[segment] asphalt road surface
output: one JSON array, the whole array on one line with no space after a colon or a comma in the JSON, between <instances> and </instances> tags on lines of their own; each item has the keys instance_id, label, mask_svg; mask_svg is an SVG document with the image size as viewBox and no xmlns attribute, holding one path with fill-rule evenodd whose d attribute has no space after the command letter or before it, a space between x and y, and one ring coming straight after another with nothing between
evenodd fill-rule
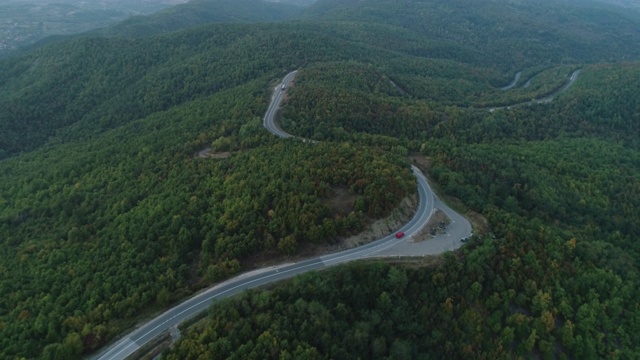
<instances>
[{"instance_id":1,"label":"asphalt road surface","mask_svg":"<svg viewBox=\"0 0 640 360\"><path fill-rule=\"evenodd\" d=\"M317 270L354 260L377 256L399 256L409 246L412 255L419 255L420 248L410 246L410 238L422 230L433 213L435 198L424 175L417 167L411 167L417 180L419 199L418 208L413 218L395 232L377 240L361 246L340 252L326 255L292 264L286 264L245 273L213 287L186 300L146 323L98 353L93 359L104 360L123 360L159 335L207 309L214 301L232 296L247 289L258 287L285 279L313 270ZM275 124L274 116L284 96L286 89L295 75L295 71L286 76L276 89L264 119L264 125L269 131L282 138L293 137ZM440 203L439 207L454 221L449 225L450 231L455 231L455 236L466 237L471 236L471 226L468 221L444 205ZM428 253L433 255L435 249L443 249L439 252L451 250L453 246L448 242L435 240ZM404 232L404 236L398 239L395 235L398 230Z\"/></svg>"},{"instance_id":2,"label":"asphalt road surface","mask_svg":"<svg viewBox=\"0 0 640 360\"><path fill-rule=\"evenodd\" d=\"M275 135L282 138L288 138L293 136L283 131L275 122L275 115L281 103L287 88L289 87L291 80L296 76L297 70L286 75L282 83L278 85L275 89L268 109L263 119L263 124L266 129Z\"/></svg>"},{"instance_id":3,"label":"asphalt road surface","mask_svg":"<svg viewBox=\"0 0 640 360\"><path fill-rule=\"evenodd\" d=\"M565 91L572 86L577 79L582 69L577 69L572 73L564 84L560 88L556 89L553 93L542 98L536 99L529 101L505 106L489 108L490 112L501 109L509 109L512 107L526 105L535 104L548 103L552 101L556 96ZM524 87L528 86L526 83Z\"/></svg>"},{"instance_id":4,"label":"asphalt road surface","mask_svg":"<svg viewBox=\"0 0 640 360\"><path fill-rule=\"evenodd\" d=\"M311 270L321 269L334 265L373 256L381 252L386 251L403 242L419 232L428 221L434 210L434 197L424 176L417 168L413 167L413 171L417 178L419 195L420 199L418 209L411 220L397 231L405 232L404 237L397 239L394 232L383 238L359 247L336 253L322 256L297 263L284 265L261 270L239 276L193 297L174 307L140 327L99 354L95 359L106 360L125 359L141 347L173 326L179 324L205 310L216 300L232 296L244 290L257 287L295 276Z\"/></svg>"},{"instance_id":5,"label":"asphalt road surface","mask_svg":"<svg viewBox=\"0 0 640 360\"><path fill-rule=\"evenodd\" d=\"M519 71L514 75L514 78L510 84L501 88L501 90L505 91L515 87L515 86L520 78L522 73L523 72Z\"/></svg>"},{"instance_id":6,"label":"asphalt road surface","mask_svg":"<svg viewBox=\"0 0 640 360\"><path fill-rule=\"evenodd\" d=\"M581 71L581 69L576 69L571 75L565 84L555 91L552 94L540 99L535 100L536 103L548 103L552 101L557 95L565 91L570 87L573 85L573 84L577 79Z\"/></svg>"}]
</instances>

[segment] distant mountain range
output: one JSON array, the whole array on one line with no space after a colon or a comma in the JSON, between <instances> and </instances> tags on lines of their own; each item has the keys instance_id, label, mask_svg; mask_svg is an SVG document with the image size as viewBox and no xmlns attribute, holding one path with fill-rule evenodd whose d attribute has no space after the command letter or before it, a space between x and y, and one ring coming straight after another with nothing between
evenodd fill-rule
<instances>
[{"instance_id":1,"label":"distant mountain range","mask_svg":"<svg viewBox=\"0 0 640 360\"><path fill-rule=\"evenodd\" d=\"M107 33L119 32L141 35L161 31L169 31L205 23L220 22L239 22L276 21L290 18L302 12L300 7L310 5L315 0L288 0L267 2L260 0L217 1L207 0L164 0L148 1L136 0L132 1L112 0L90 1L81 2L69 0L52 1L48 0L13 0L0 5L0 56L12 53L16 50L36 43L50 36L57 36L43 41L38 45L60 40L59 35L68 36L109 26L134 17L115 29L106 30ZM156 16L148 19L139 18L157 12Z\"/></svg>"}]
</instances>

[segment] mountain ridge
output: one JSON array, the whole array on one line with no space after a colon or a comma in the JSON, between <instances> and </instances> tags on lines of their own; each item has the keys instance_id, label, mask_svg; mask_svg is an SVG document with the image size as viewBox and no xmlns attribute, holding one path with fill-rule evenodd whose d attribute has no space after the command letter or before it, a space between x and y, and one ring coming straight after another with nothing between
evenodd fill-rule
<instances>
[{"instance_id":1,"label":"mountain ridge","mask_svg":"<svg viewBox=\"0 0 640 360\"><path fill-rule=\"evenodd\" d=\"M449 357L469 357L472 349L489 358L553 354L555 348L582 358L637 354L638 280L639 182L638 89L640 69L634 16L600 15L589 6L579 9L542 3L537 10L526 4L493 12L503 1L479 4L474 15L468 1L401 2L370 0L313 17L268 23L216 23L149 35L84 36L30 50L0 62L0 208L0 294L0 353L0 357L77 358L97 349L148 314L254 265L249 259L264 258L286 260L303 250L333 244L386 214L414 189L409 163L421 163L443 198L455 197L483 225L465 247L413 272L400 267L352 267L354 278L389 276L379 287L393 299L414 298L415 308L401 303L398 314L421 314L422 323L404 315L387 324L388 298L367 296L339 274L326 277L336 290L314 304L299 303L300 313L288 313L296 324L300 314L335 314L341 340L318 327L315 340L294 336L304 332L273 322L236 335L228 356L262 355L255 340L267 330L283 340L273 354L315 353L317 358L391 355L428 356L442 342ZM288 88L280 124L293 134L325 141L314 146L275 139L262 129L261 116L280 77L299 68L295 83ZM523 102L558 86L578 66L584 70L573 86L550 103L489 111L481 107ZM290 290L272 290L290 300L281 306L293 311L298 295L305 298L324 274L310 274ZM226 340L186 332L174 355L190 347L224 346ZM220 305L220 323L263 324L246 309L242 321L234 317L234 301ZM393 338L393 333L415 328L426 347L412 346L413 337ZM343 328L367 298L371 316L360 313L357 327ZM340 213L325 205L346 192L351 200ZM520 71L529 85L500 90ZM279 297L250 293L244 300L266 304ZM217 157L201 159L195 154L208 146ZM202 324L208 335L216 324ZM487 25L484 34L472 34Z\"/></svg>"}]
</instances>

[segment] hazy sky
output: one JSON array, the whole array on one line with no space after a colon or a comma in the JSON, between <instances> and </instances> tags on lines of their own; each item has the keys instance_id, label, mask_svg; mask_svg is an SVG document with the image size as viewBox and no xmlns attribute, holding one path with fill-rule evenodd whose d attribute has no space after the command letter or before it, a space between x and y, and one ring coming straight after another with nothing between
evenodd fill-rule
<instances>
[{"instance_id":1,"label":"hazy sky","mask_svg":"<svg viewBox=\"0 0 640 360\"><path fill-rule=\"evenodd\" d=\"M107 7L118 6L135 3L158 4L173 5L187 2L189 0L2 0L2 3L7 4L15 3L28 4L42 4L57 3L79 5L98 5Z\"/></svg>"}]
</instances>

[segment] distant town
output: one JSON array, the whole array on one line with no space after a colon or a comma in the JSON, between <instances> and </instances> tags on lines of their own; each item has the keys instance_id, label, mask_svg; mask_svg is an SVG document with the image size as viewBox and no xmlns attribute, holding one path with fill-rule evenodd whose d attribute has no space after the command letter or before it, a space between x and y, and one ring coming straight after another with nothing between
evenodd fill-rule
<instances>
[{"instance_id":1,"label":"distant town","mask_svg":"<svg viewBox=\"0 0 640 360\"><path fill-rule=\"evenodd\" d=\"M183 0L160 0L154 1L132 0L128 1L116 0L86 1L73 1L59 0L52 4L50 0L9 0L0 5L0 55L6 55L23 46L29 45L49 36L56 35L68 35L87 31L107 26L125 19L131 16L149 14L179 3L187 2Z\"/></svg>"}]
</instances>

